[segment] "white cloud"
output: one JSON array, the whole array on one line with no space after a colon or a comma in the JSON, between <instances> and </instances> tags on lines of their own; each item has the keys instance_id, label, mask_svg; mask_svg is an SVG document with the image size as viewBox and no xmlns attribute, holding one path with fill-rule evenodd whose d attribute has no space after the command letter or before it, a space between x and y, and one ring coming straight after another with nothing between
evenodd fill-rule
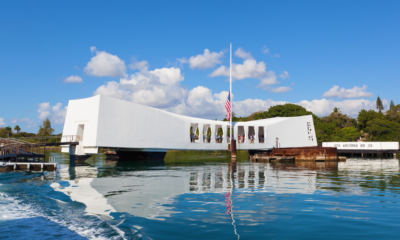
<instances>
[{"instance_id":1,"label":"white cloud","mask_svg":"<svg viewBox=\"0 0 400 240\"><path fill-rule=\"evenodd\" d=\"M281 77L279 78L285 79L290 77L289 73L286 71L283 72L283 73L279 75Z\"/></svg>"},{"instance_id":2,"label":"white cloud","mask_svg":"<svg viewBox=\"0 0 400 240\"><path fill-rule=\"evenodd\" d=\"M187 89L179 83L184 80L184 78L179 68L170 67L172 68L162 68L149 71L143 67L140 72L132 74L127 79L121 78L119 83L114 81L109 82L106 84L99 87L94 93L94 95L100 94L130 101L154 107L165 108L175 105L182 101L187 95Z\"/></svg>"},{"instance_id":3,"label":"white cloud","mask_svg":"<svg viewBox=\"0 0 400 240\"><path fill-rule=\"evenodd\" d=\"M141 71L147 71L149 67L149 65L148 61L137 61L134 57L133 59L133 63L129 65L129 68L133 70L137 69Z\"/></svg>"},{"instance_id":4,"label":"white cloud","mask_svg":"<svg viewBox=\"0 0 400 240\"><path fill-rule=\"evenodd\" d=\"M64 123L67 111L67 106L63 108L61 103L57 103L56 105L52 107L52 111L51 118L54 123L58 124L62 124Z\"/></svg>"},{"instance_id":5,"label":"white cloud","mask_svg":"<svg viewBox=\"0 0 400 240\"><path fill-rule=\"evenodd\" d=\"M47 118L52 122L56 124L63 124L65 120L67 109L67 107L62 108L62 104L61 103L57 103L56 105L51 107L49 103L48 102L44 102L39 104L38 114L38 119L43 121L47 119Z\"/></svg>"},{"instance_id":6,"label":"white cloud","mask_svg":"<svg viewBox=\"0 0 400 240\"><path fill-rule=\"evenodd\" d=\"M83 82L82 78L78 76L72 76L74 75L70 76L64 79L64 82L67 83L79 83Z\"/></svg>"},{"instance_id":7,"label":"white cloud","mask_svg":"<svg viewBox=\"0 0 400 240\"><path fill-rule=\"evenodd\" d=\"M247 78L255 78L260 80L260 84L256 87L267 89L269 85L278 84L277 78L274 71L266 71L266 65L263 61L259 62L253 59L246 59L242 64L238 64L232 63L232 80L241 80ZM221 66L215 70L209 75L210 77L223 76L230 76L230 69L225 66Z\"/></svg>"},{"instance_id":8,"label":"white cloud","mask_svg":"<svg viewBox=\"0 0 400 240\"><path fill-rule=\"evenodd\" d=\"M262 52L262 53L266 54L269 53L269 48L266 47L266 45L264 45L261 50Z\"/></svg>"},{"instance_id":9,"label":"white cloud","mask_svg":"<svg viewBox=\"0 0 400 240\"><path fill-rule=\"evenodd\" d=\"M11 118L10 121L12 124L18 124L25 123L27 124L27 128L37 127L37 123L32 119L26 117L21 119L17 118Z\"/></svg>"},{"instance_id":10,"label":"white cloud","mask_svg":"<svg viewBox=\"0 0 400 240\"><path fill-rule=\"evenodd\" d=\"M177 58L177 61L181 64L187 63L188 61L188 59L184 57L182 58Z\"/></svg>"},{"instance_id":11,"label":"white cloud","mask_svg":"<svg viewBox=\"0 0 400 240\"><path fill-rule=\"evenodd\" d=\"M50 104L48 102L44 102L44 103L37 104L39 105L38 114L39 114L38 117L39 120L44 120L48 118L50 114Z\"/></svg>"},{"instance_id":12,"label":"white cloud","mask_svg":"<svg viewBox=\"0 0 400 240\"><path fill-rule=\"evenodd\" d=\"M271 92L278 93L282 93L287 92L292 90L292 88L287 86L281 86L283 87L271 88L270 90Z\"/></svg>"},{"instance_id":13,"label":"white cloud","mask_svg":"<svg viewBox=\"0 0 400 240\"><path fill-rule=\"evenodd\" d=\"M215 67L216 64L220 64L221 62L220 58L222 58L224 54L221 50L218 54L218 52L211 52L207 49L205 49L203 54L200 54L196 56L191 56L187 61L189 64L191 69L202 69L211 68ZM186 58L181 58L177 60L181 62L186 62Z\"/></svg>"},{"instance_id":14,"label":"white cloud","mask_svg":"<svg viewBox=\"0 0 400 240\"><path fill-rule=\"evenodd\" d=\"M276 54L272 55L269 49L269 48L266 47L266 45L264 45L261 50L262 52L263 53L268 55L272 57L280 57L280 54Z\"/></svg>"},{"instance_id":15,"label":"white cloud","mask_svg":"<svg viewBox=\"0 0 400 240\"><path fill-rule=\"evenodd\" d=\"M189 116L206 118L211 119L223 119L226 115L225 103L228 95L228 91L223 91L219 93L212 94L211 90L207 88L202 86L198 86L190 91L188 95L187 99L178 105L170 108L168 110L175 113ZM234 96L232 96L233 100L233 110L237 116L247 116L254 112L262 110L267 110L271 106L280 104L284 104L285 102L280 101L253 99L248 99L241 101L234 101Z\"/></svg>"},{"instance_id":16,"label":"white cloud","mask_svg":"<svg viewBox=\"0 0 400 240\"><path fill-rule=\"evenodd\" d=\"M305 100L295 103L304 107L308 110L319 116L327 116L332 112L334 107L339 107L343 114L347 114L354 117L357 117L359 111L362 109L370 110L371 109L376 110L376 101L372 101L364 99L357 99L338 101L322 98L324 99L316 99L311 101ZM383 98L382 102L386 109L387 109L389 105L387 100Z\"/></svg>"},{"instance_id":17,"label":"white cloud","mask_svg":"<svg viewBox=\"0 0 400 240\"><path fill-rule=\"evenodd\" d=\"M241 80L247 78L255 78L260 79L266 76L267 72L266 71L266 67L265 63L261 61L257 63L257 61L253 59L246 59L248 60L244 60L243 64L237 64L233 63L232 66L232 78L235 80ZM229 67L223 66L221 66L215 70L209 75L210 77L223 76L230 76L230 71Z\"/></svg>"},{"instance_id":18,"label":"white cloud","mask_svg":"<svg viewBox=\"0 0 400 240\"><path fill-rule=\"evenodd\" d=\"M115 55L113 55L104 51L99 51L94 47L90 47L91 51L96 53L96 56L92 57L88 63L84 70L87 74L93 76L102 77L107 76L116 78L121 77L126 77L126 69L125 62Z\"/></svg>"},{"instance_id":19,"label":"white cloud","mask_svg":"<svg viewBox=\"0 0 400 240\"><path fill-rule=\"evenodd\" d=\"M234 52L235 56L239 57L246 60L247 59L254 59L251 54L251 52L245 52L244 49L240 48L238 48L235 52L235 54Z\"/></svg>"},{"instance_id":20,"label":"white cloud","mask_svg":"<svg viewBox=\"0 0 400 240\"><path fill-rule=\"evenodd\" d=\"M366 92L367 86L363 84L363 87L359 87L355 86L351 89L347 89L343 88L343 87L339 89L339 86L335 85L329 90L323 94L323 97L331 98L330 97L334 98L336 97L341 99L356 98L368 97L372 97L375 95L374 94L370 92Z\"/></svg>"},{"instance_id":21,"label":"white cloud","mask_svg":"<svg viewBox=\"0 0 400 240\"><path fill-rule=\"evenodd\" d=\"M6 125L4 121L4 118L0 118L0 126L2 126Z\"/></svg>"}]
</instances>

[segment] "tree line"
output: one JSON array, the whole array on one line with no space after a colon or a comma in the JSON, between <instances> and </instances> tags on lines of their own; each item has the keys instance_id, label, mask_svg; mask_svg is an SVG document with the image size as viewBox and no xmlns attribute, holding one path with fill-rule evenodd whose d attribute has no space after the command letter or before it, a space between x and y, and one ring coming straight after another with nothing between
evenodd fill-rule
<instances>
[{"instance_id":1,"label":"tree line","mask_svg":"<svg viewBox=\"0 0 400 240\"><path fill-rule=\"evenodd\" d=\"M54 130L51 126L51 120L47 119L43 121L42 125L39 126L39 129L37 134L33 133L23 132L21 132L21 129L19 125L15 125L14 128L13 128L9 126L1 128L0 129L0 137L4 138L8 138L10 137L14 138L35 137L53 136Z\"/></svg>"},{"instance_id":2,"label":"tree line","mask_svg":"<svg viewBox=\"0 0 400 240\"><path fill-rule=\"evenodd\" d=\"M233 113L232 121L236 122L256 120L277 117L291 117L309 115L313 116L314 127L319 146L324 142L339 141L355 141L359 140L366 141L400 141L400 104L396 105L391 101L389 109L385 112L382 102L379 95L376 102L376 107L377 111L373 110L368 110L362 109L356 118L343 114L339 108L335 107L328 116L320 117L317 116L303 107L295 104L288 104L272 106L266 111L262 111L256 112L246 117L238 117ZM225 117L224 121L228 121Z\"/></svg>"}]
</instances>

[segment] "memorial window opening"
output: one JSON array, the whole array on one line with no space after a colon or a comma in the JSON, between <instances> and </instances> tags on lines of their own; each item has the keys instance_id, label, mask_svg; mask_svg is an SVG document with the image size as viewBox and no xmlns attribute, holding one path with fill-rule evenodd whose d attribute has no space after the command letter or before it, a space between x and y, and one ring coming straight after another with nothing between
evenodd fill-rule
<instances>
[{"instance_id":1,"label":"memorial window opening","mask_svg":"<svg viewBox=\"0 0 400 240\"><path fill-rule=\"evenodd\" d=\"M245 133L244 126L238 126L238 135L237 139L238 143L244 143L245 141Z\"/></svg>"},{"instance_id":2,"label":"memorial window opening","mask_svg":"<svg viewBox=\"0 0 400 240\"><path fill-rule=\"evenodd\" d=\"M222 125L216 125L215 128L215 142L218 143L222 143L223 139L223 130Z\"/></svg>"},{"instance_id":3,"label":"memorial window opening","mask_svg":"<svg viewBox=\"0 0 400 240\"><path fill-rule=\"evenodd\" d=\"M264 143L265 139L264 132L264 127L260 126L259 128L258 126L258 135L259 143Z\"/></svg>"},{"instance_id":4,"label":"memorial window opening","mask_svg":"<svg viewBox=\"0 0 400 240\"><path fill-rule=\"evenodd\" d=\"M248 133L247 138L248 136L249 143L255 143L256 136L255 134L255 130L254 126L249 126L248 129Z\"/></svg>"},{"instance_id":5,"label":"memorial window opening","mask_svg":"<svg viewBox=\"0 0 400 240\"><path fill-rule=\"evenodd\" d=\"M203 127L203 131L202 136L204 144L205 143L210 143L211 141L211 132L212 134L210 124L204 124Z\"/></svg>"},{"instance_id":6,"label":"memorial window opening","mask_svg":"<svg viewBox=\"0 0 400 240\"><path fill-rule=\"evenodd\" d=\"M191 123L190 130L190 142L193 143L199 143L199 133L198 124L196 123Z\"/></svg>"}]
</instances>

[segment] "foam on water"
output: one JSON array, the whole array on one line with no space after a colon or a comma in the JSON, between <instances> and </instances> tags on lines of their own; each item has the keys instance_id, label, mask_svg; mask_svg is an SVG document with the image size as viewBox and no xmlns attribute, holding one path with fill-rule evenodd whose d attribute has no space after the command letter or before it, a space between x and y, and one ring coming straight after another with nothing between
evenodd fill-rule
<instances>
[{"instance_id":1,"label":"foam on water","mask_svg":"<svg viewBox=\"0 0 400 240\"><path fill-rule=\"evenodd\" d=\"M2 226L0 233L0 239L91 239L126 239L123 232L115 226L110 225L99 217L95 216L86 216L79 210L73 210L74 206L71 206L67 203L51 199L51 201L55 201L59 209L55 209L49 204L38 203L38 199L33 199L26 194L25 196L33 203L27 203L27 199L21 196L13 197L4 192L4 185L0 185L0 222ZM45 206L49 206L48 210Z\"/></svg>"}]
</instances>

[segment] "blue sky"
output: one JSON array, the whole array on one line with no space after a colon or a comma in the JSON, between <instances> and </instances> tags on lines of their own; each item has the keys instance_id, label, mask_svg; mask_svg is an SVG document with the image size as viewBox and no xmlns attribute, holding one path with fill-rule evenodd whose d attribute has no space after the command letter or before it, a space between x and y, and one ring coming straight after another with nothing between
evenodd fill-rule
<instances>
[{"instance_id":1,"label":"blue sky","mask_svg":"<svg viewBox=\"0 0 400 240\"><path fill-rule=\"evenodd\" d=\"M68 100L102 94L140 103L185 115L222 119L225 113L224 104L230 86L223 67L229 67L229 42L233 44L235 71L233 87L234 111L239 115L247 115L255 111L266 110L269 106L288 102L300 104L320 116L328 115L334 106L340 107L343 112L356 117L358 110L373 108L378 95L387 103L393 100L396 105L400 103L398 92L400 73L400 30L400 1L203 1L199 2L187 1L55 1L2 1L0 5L0 78L1 84L0 127L20 125L23 131L36 132L43 119L50 118L57 133L62 131ZM68 79L82 82L69 83Z\"/></svg>"}]
</instances>

